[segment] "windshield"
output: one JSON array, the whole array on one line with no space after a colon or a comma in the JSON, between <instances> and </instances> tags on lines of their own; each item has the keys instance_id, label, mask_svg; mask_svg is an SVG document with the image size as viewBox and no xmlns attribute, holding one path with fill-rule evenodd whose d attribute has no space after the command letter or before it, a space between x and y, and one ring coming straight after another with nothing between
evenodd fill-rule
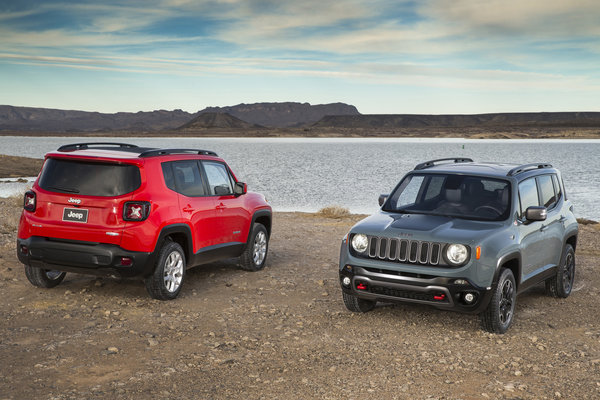
<instances>
[{"instance_id":1,"label":"windshield","mask_svg":"<svg viewBox=\"0 0 600 400\"><path fill-rule=\"evenodd\" d=\"M41 188L53 192L84 195L109 197L122 195L133 191L140 187L141 183L139 167L132 165L113 164L49 158L45 163L38 183Z\"/></svg>"},{"instance_id":2,"label":"windshield","mask_svg":"<svg viewBox=\"0 0 600 400\"><path fill-rule=\"evenodd\" d=\"M383 207L383 211L412 213L449 216L481 220L505 220L510 214L510 186L508 181L484 177L448 174L410 174L404 178L387 200Z\"/></svg>"}]
</instances>

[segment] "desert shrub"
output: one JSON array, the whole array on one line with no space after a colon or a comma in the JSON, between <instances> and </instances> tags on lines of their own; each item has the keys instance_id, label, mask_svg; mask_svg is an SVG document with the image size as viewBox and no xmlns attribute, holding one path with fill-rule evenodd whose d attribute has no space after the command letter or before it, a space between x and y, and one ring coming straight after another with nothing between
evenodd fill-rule
<instances>
[{"instance_id":1,"label":"desert shrub","mask_svg":"<svg viewBox=\"0 0 600 400\"><path fill-rule=\"evenodd\" d=\"M317 214L323 217L330 218L342 218L346 217L350 215L350 211L346 208L340 206L334 205L330 206L328 206L320 209Z\"/></svg>"}]
</instances>

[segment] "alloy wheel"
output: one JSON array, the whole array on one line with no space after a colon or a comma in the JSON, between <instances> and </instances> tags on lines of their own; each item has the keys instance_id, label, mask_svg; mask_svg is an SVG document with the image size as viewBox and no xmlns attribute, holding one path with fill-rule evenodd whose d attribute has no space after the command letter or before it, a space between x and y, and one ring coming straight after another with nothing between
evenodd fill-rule
<instances>
[{"instance_id":1,"label":"alloy wheel","mask_svg":"<svg viewBox=\"0 0 600 400\"><path fill-rule=\"evenodd\" d=\"M164 270L164 281L165 287L168 291L172 293L176 291L181 284L183 276L183 259L181 255L178 251L174 251L169 254L165 261Z\"/></svg>"},{"instance_id":2,"label":"alloy wheel","mask_svg":"<svg viewBox=\"0 0 600 400\"><path fill-rule=\"evenodd\" d=\"M265 232L259 231L255 237L253 247L253 260L255 265L261 265L264 260L266 256L267 250L267 238Z\"/></svg>"}]
</instances>

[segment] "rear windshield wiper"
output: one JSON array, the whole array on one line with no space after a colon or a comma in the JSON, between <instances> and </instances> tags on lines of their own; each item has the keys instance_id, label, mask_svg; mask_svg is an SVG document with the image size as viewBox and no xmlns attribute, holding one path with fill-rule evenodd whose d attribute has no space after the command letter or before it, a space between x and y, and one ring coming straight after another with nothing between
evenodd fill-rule
<instances>
[{"instance_id":1,"label":"rear windshield wiper","mask_svg":"<svg viewBox=\"0 0 600 400\"><path fill-rule=\"evenodd\" d=\"M53 186L49 186L48 189L56 190L58 191L70 193L79 193L79 190L73 188L59 187Z\"/></svg>"}]
</instances>

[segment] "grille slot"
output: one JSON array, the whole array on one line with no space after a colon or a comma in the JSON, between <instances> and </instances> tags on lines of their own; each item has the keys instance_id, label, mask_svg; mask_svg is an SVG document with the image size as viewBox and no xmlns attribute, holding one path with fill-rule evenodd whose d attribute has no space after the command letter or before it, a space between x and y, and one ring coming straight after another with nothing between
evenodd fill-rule
<instances>
[{"instance_id":1,"label":"grille slot","mask_svg":"<svg viewBox=\"0 0 600 400\"><path fill-rule=\"evenodd\" d=\"M369 258L391 261L407 263L427 265L440 265L442 258L443 243L393 238L374 236L368 236L369 244L368 251L363 255Z\"/></svg>"}]
</instances>

